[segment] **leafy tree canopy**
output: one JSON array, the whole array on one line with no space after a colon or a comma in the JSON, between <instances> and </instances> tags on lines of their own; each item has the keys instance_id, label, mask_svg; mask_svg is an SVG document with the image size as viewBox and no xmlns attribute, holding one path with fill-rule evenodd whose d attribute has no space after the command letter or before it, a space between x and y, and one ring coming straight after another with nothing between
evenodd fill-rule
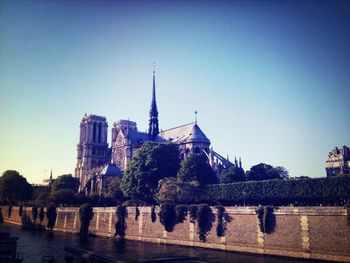
<instances>
[{"instance_id":1,"label":"leafy tree canopy","mask_svg":"<svg viewBox=\"0 0 350 263\"><path fill-rule=\"evenodd\" d=\"M182 182L186 182L197 181L202 185L212 184L217 182L217 178L214 173L208 162L207 157L203 154L191 154L181 162L181 166L177 176L178 181Z\"/></svg>"},{"instance_id":2,"label":"leafy tree canopy","mask_svg":"<svg viewBox=\"0 0 350 263\"><path fill-rule=\"evenodd\" d=\"M231 166L231 167L227 169L223 169L220 175L219 181L221 182L219 183L230 183L244 181L246 180L245 174L243 169L239 167L237 167Z\"/></svg>"},{"instance_id":3,"label":"leafy tree canopy","mask_svg":"<svg viewBox=\"0 0 350 263\"><path fill-rule=\"evenodd\" d=\"M275 179L287 179L289 175L288 176L288 172L285 168L281 167L274 167L268 164L262 163L256 165L251 167L250 171L247 172L246 175L248 181L257 181Z\"/></svg>"},{"instance_id":4,"label":"leafy tree canopy","mask_svg":"<svg viewBox=\"0 0 350 263\"><path fill-rule=\"evenodd\" d=\"M50 202L52 202L56 204L72 205L78 203L78 199L75 193L72 189L62 189L58 190L51 192L49 198Z\"/></svg>"},{"instance_id":5,"label":"leafy tree canopy","mask_svg":"<svg viewBox=\"0 0 350 263\"><path fill-rule=\"evenodd\" d=\"M79 181L76 177L75 179L71 174L64 174L66 175L59 176L52 184L51 188L51 192L52 192L63 189L70 189L74 191L75 192L77 192L79 185Z\"/></svg>"},{"instance_id":6,"label":"leafy tree canopy","mask_svg":"<svg viewBox=\"0 0 350 263\"><path fill-rule=\"evenodd\" d=\"M28 200L32 197L33 191L33 187L27 181L27 180L16 171L12 170L6 170L0 178L0 199L5 201L10 204L17 204L24 201Z\"/></svg>"},{"instance_id":7,"label":"leafy tree canopy","mask_svg":"<svg viewBox=\"0 0 350 263\"><path fill-rule=\"evenodd\" d=\"M108 197L119 200L123 200L124 199L124 195L120 185L121 183L121 177L111 176L107 178L106 189L105 196Z\"/></svg>"},{"instance_id":8,"label":"leafy tree canopy","mask_svg":"<svg viewBox=\"0 0 350 263\"><path fill-rule=\"evenodd\" d=\"M197 185L193 182L190 183L186 182L178 182L174 176L169 178L165 178L159 181L158 188L158 192L156 196L157 200L161 203L167 202L175 204L182 203L182 204L187 203L187 204L192 203L196 203L200 200L202 200L205 194L205 190Z\"/></svg>"},{"instance_id":9,"label":"leafy tree canopy","mask_svg":"<svg viewBox=\"0 0 350 263\"><path fill-rule=\"evenodd\" d=\"M180 164L179 151L178 146L172 143L167 143L145 142L132 159L127 168L121 182L121 188L125 195L136 199L140 199L149 202L154 202L154 196L157 191L158 181L163 178L168 177L175 177L178 171Z\"/></svg>"}]
</instances>

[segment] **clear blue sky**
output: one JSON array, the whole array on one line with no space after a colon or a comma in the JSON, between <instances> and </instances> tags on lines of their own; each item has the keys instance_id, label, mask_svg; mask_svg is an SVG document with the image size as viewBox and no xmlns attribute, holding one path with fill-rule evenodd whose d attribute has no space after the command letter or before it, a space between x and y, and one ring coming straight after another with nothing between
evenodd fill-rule
<instances>
[{"instance_id":1,"label":"clear blue sky","mask_svg":"<svg viewBox=\"0 0 350 263\"><path fill-rule=\"evenodd\" d=\"M350 145L350 3L346 1L133 1L0 1L0 170L16 169L31 182L40 183L53 168L54 177L64 173L74 173L80 120L85 113L106 116L110 127L116 120L129 118L137 122L139 130L146 131L148 124L148 113L151 101L152 63L156 61L157 98L161 128L165 129L194 121L194 110L198 111L199 125L209 138L215 150L225 156L241 156L245 170L260 162L286 167L291 176L325 177L324 165L327 154L334 146Z\"/></svg>"}]
</instances>

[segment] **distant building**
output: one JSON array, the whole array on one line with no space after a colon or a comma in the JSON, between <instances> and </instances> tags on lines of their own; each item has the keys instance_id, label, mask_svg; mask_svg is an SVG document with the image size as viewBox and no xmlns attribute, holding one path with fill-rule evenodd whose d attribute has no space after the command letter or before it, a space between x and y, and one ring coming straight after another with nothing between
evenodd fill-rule
<instances>
[{"instance_id":1,"label":"distant building","mask_svg":"<svg viewBox=\"0 0 350 263\"><path fill-rule=\"evenodd\" d=\"M237 162L234 164L214 151L210 146L211 142L199 127L197 121L162 131L159 130L158 115L158 111L156 102L155 79L155 73L153 70L153 83L151 108L149 114L149 127L148 132L139 132L136 122L128 120L120 120L114 123L111 132L111 147L109 147L107 141L108 125L105 117L93 115L85 115L80 125L80 138L77 147L77 163L74 176L80 179L80 186L79 190L88 194L102 194L106 183L106 179L111 176L122 176L122 175L131 159L139 148L147 141L164 142L172 142L179 145L182 160L188 153L204 153L208 158L209 164L218 174L222 168L226 168L232 166L238 166Z\"/></svg>"},{"instance_id":2,"label":"distant building","mask_svg":"<svg viewBox=\"0 0 350 263\"><path fill-rule=\"evenodd\" d=\"M328 155L326 161L326 171L327 177L337 176L339 175L350 174L350 151L349 147L345 146L341 148L335 147Z\"/></svg>"}]
</instances>

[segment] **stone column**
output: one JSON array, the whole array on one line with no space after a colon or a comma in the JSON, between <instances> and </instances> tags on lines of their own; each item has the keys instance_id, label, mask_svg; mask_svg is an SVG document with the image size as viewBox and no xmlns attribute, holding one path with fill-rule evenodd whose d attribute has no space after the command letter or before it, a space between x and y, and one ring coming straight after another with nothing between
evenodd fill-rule
<instances>
[{"instance_id":1,"label":"stone column","mask_svg":"<svg viewBox=\"0 0 350 263\"><path fill-rule=\"evenodd\" d=\"M308 220L308 216L305 215L300 217L301 229L301 238L302 246L304 253L304 257L310 257L310 244L309 233Z\"/></svg>"}]
</instances>

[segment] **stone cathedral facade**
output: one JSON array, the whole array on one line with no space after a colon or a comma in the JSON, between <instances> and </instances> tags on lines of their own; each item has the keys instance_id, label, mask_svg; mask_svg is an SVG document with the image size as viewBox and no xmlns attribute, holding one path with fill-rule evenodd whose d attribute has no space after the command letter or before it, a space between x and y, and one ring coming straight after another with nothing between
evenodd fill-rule
<instances>
[{"instance_id":1,"label":"stone cathedral facade","mask_svg":"<svg viewBox=\"0 0 350 263\"><path fill-rule=\"evenodd\" d=\"M106 179L110 176L122 176L122 175L131 159L142 145L146 141L164 142L166 141L176 143L179 147L183 159L191 152L198 153L203 152L208 158L208 160L213 169L218 172L222 168L226 168L233 165L236 166L241 165L235 159L235 164L213 151L210 146L211 142L199 127L196 121L195 122L183 125L163 131L159 131L158 111L156 102L155 73L153 70L153 80L151 108L149 114L149 127L148 132L139 132L136 122L128 120L120 120L115 122L111 130L111 143L110 147L107 140L108 128L108 124L105 117L94 115L85 115L80 124L80 133L79 142L77 146L77 162L75 170L75 175L80 181L80 191L89 194L102 194L105 187Z\"/></svg>"}]
</instances>

